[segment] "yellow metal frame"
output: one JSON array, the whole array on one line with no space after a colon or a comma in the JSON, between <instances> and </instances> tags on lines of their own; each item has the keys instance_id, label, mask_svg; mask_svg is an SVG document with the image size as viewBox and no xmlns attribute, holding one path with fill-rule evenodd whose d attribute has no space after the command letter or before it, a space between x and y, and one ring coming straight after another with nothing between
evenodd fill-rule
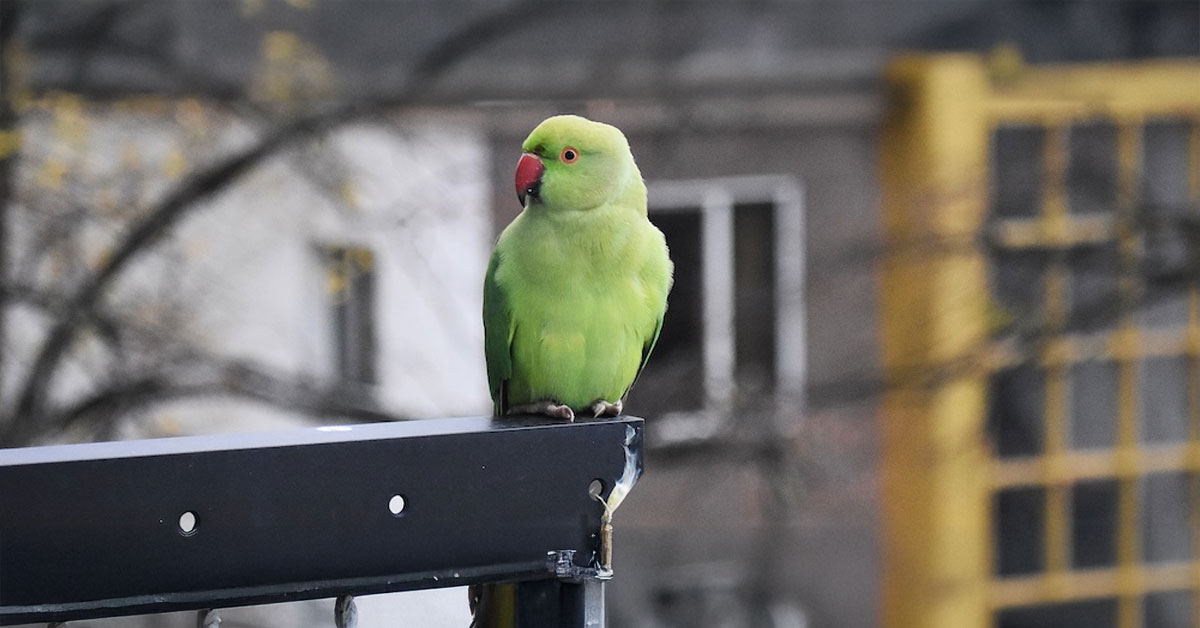
<instances>
[{"instance_id":1,"label":"yellow metal frame","mask_svg":"<svg viewBox=\"0 0 1200 628\"><path fill-rule=\"evenodd\" d=\"M1184 61L1026 68L1001 80L992 78L983 59L967 55L916 55L898 58L888 71L889 103L882 146L883 218L889 253L881 267L881 340L888 387L882 406L883 626L981 628L995 624L995 612L1008 608L1096 598L1115 598L1119 628L1142 628L1142 599L1148 592L1182 590L1200 593L1200 560L1148 565L1140 559L1139 484L1148 473L1171 471L1190 474L1193 550L1200 552L1200 298L1193 285L1187 329L1140 329L1132 313L1138 287L1135 265L1141 243L1134 227L1145 122L1159 117L1190 121L1190 200L1200 204L1200 62ZM1063 256L1050 256L1043 285L1045 338L1035 357L1045 374L1044 445L1041 456L1001 460L991 455L984 438L988 373L1023 359L1012 348L988 339L987 255L980 246L988 196L988 141L995 127L1016 124L1045 128L1042 205L1035 218L995 220L989 227L997 247L1061 250L1083 243L1114 242L1119 250L1121 315L1113 330L1085 335L1066 333L1070 278ZM991 502L996 491L1021 486L1045 488L1044 571L1036 576L998 578L992 571ZM1069 128L1095 119L1112 123L1117 131L1117 210L1114 217L1069 214L1065 187ZM1190 442L1148 446L1138 440L1138 363L1150 356L1180 356L1189 359ZM1071 365L1103 355L1118 367L1117 443L1110 450L1070 450L1067 434ZM1071 569L1071 485L1088 479L1114 479L1117 484L1116 566L1106 569ZM1192 618L1200 627L1200 594Z\"/></svg>"},{"instance_id":2,"label":"yellow metal frame","mask_svg":"<svg viewBox=\"0 0 1200 628\"><path fill-rule=\"evenodd\" d=\"M986 204L987 122L985 114L986 76L978 61L970 57L907 58L896 61L887 75L892 100L884 127L882 162L885 230L890 245L881 270L882 354L889 385L883 402L881 495L883 520L883 622L885 626L974 628L986 625L989 561L987 542L988 478L983 472L989 462L983 440L986 372L981 358L986 341L986 259L974 242L981 228Z\"/></svg>"}]
</instances>

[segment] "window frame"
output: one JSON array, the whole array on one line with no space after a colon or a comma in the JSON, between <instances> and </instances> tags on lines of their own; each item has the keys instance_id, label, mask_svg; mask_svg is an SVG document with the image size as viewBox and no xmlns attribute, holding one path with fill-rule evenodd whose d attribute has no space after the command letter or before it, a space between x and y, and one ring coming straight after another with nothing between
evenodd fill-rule
<instances>
[{"instance_id":1,"label":"window frame","mask_svg":"<svg viewBox=\"0 0 1200 628\"><path fill-rule=\"evenodd\" d=\"M783 175L756 175L647 182L650 218L657 214L697 211L700 216L702 351L705 396L704 413L725 417L731 409L735 391L736 346L734 264L734 213L739 205L770 204L773 209L773 232L775 288L775 398L792 403L803 403L806 378L805 242L804 187L795 177Z\"/></svg>"}]
</instances>

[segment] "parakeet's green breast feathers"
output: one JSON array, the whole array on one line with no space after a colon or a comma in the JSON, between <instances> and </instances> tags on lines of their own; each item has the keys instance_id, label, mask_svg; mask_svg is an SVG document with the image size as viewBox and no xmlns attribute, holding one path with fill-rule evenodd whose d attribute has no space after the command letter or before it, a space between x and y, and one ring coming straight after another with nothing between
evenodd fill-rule
<instances>
[{"instance_id":1,"label":"parakeet's green breast feathers","mask_svg":"<svg viewBox=\"0 0 1200 628\"><path fill-rule=\"evenodd\" d=\"M644 207L645 189L625 137L617 128L577 116L565 115L549 118L535 128L522 145L524 154L518 164L516 182L517 195L525 207L536 205L549 210L577 211L590 209L614 200L635 199L639 196Z\"/></svg>"}]
</instances>

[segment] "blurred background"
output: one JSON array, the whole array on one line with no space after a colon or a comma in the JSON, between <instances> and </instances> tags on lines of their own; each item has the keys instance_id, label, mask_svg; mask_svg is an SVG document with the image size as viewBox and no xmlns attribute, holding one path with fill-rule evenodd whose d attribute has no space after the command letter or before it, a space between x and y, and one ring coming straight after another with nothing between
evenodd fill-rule
<instances>
[{"instance_id":1,"label":"blurred background","mask_svg":"<svg viewBox=\"0 0 1200 628\"><path fill-rule=\"evenodd\" d=\"M651 218L667 235L677 279L659 346L625 408L647 419L647 474L616 517L616 578L609 586L609 621L614 628L945 626L1200 627L1200 304L1196 294L1200 216L1200 3L1195 0L823 0L767 1L0 0L0 447L270 429L301 425L488 414L479 289L494 236L519 210L511 182L523 137L547 115L576 112L623 128L649 185ZM467 626L465 590L361 597L362 625ZM222 613L228 625L328 625L330 604L308 603ZM192 616L160 616L95 623L187 626Z\"/></svg>"}]
</instances>

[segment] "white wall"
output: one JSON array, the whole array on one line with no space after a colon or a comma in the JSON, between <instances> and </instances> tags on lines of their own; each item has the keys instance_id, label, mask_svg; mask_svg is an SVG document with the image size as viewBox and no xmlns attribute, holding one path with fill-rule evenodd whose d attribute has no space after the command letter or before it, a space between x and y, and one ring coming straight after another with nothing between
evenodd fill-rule
<instances>
[{"instance_id":1,"label":"white wall","mask_svg":"<svg viewBox=\"0 0 1200 628\"><path fill-rule=\"evenodd\" d=\"M472 119L413 115L343 128L322 140L275 157L191 214L118 281L106 302L119 316L143 317L176 339L225 357L249 360L278 372L329 381L334 372L332 325L318 245L353 245L373 250L376 287L377 397L389 411L408 418L482 414L490 411L482 352L481 285L491 243L487 143ZM21 179L32 209L50 202L89 204L104 193L125 197L117 186L132 180L128 155L137 154L138 196L152 201L173 183L168 161L195 168L254 140L251 127L237 117L214 110L205 111L202 134L180 122L179 106L155 114L97 106L83 112L87 128L75 142L59 136L60 116L48 114L26 117L26 148ZM138 426L127 434L142 435L269 429L307 420L260 404L218 399L172 402L132 416ZM139 212L130 199L82 230L71 250L87 266L102 258ZM56 384L56 398L66 400L111 378L112 357L84 342L78 355L93 354L87 360L75 359ZM39 183L40 173L53 158L78 168L90 163L91 173L54 191ZM14 230L18 257L29 257L42 211L24 211ZM37 346L45 322L28 312L16 318L17 336L29 353ZM58 291L70 290L70 278L42 268L38 280Z\"/></svg>"}]
</instances>

